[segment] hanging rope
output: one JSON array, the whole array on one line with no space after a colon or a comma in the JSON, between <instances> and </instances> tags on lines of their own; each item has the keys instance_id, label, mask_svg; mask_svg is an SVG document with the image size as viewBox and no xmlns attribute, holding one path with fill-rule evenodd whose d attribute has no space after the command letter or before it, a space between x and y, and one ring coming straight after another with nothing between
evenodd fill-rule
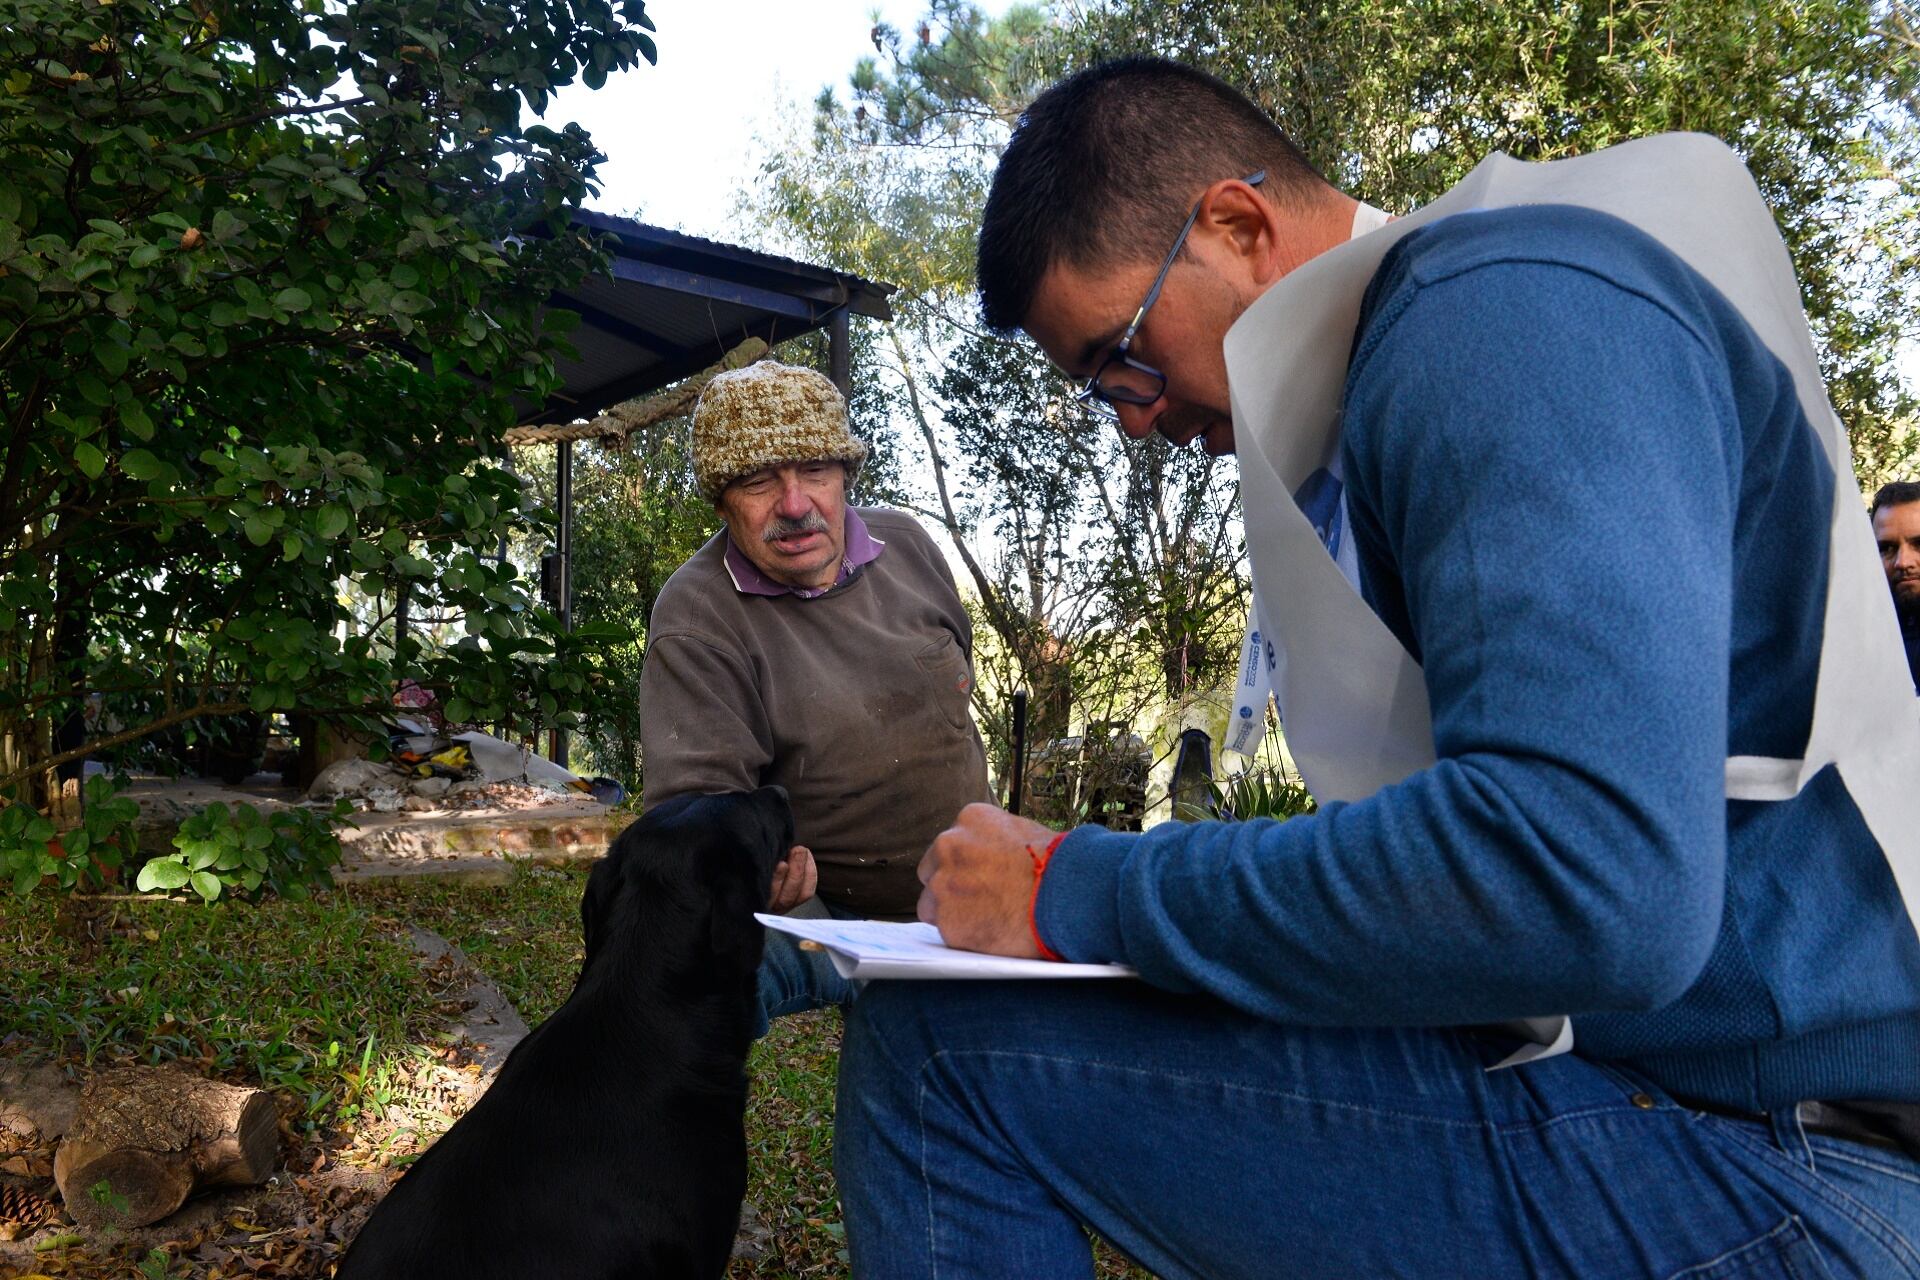
<instances>
[{"instance_id":1,"label":"hanging rope","mask_svg":"<svg viewBox=\"0 0 1920 1280\"><path fill-rule=\"evenodd\" d=\"M585 422L512 427L505 434L505 443L514 446L568 442L593 441L614 446L623 445L630 436L658 423L688 413L707 383L720 372L749 365L768 353L768 343L753 336L732 349L718 363L668 389L650 396L621 403Z\"/></svg>"}]
</instances>

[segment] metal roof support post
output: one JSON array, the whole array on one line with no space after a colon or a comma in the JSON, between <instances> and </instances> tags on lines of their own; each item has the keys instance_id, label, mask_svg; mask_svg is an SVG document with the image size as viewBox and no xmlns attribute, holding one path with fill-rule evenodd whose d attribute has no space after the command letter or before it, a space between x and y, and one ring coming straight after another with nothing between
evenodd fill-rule
<instances>
[{"instance_id":1,"label":"metal roof support post","mask_svg":"<svg viewBox=\"0 0 1920 1280\"><path fill-rule=\"evenodd\" d=\"M573 495L572 476L573 442L568 439L556 443L556 503L558 510L558 610L562 632L570 634L572 629L572 586L571 563L573 524ZM549 731L549 758L564 768L568 763L567 737L563 729L556 727Z\"/></svg>"},{"instance_id":2,"label":"metal roof support post","mask_svg":"<svg viewBox=\"0 0 1920 1280\"><path fill-rule=\"evenodd\" d=\"M833 312L829 324L829 375L844 397L851 398L850 364L850 329L848 308L843 306Z\"/></svg>"}]
</instances>

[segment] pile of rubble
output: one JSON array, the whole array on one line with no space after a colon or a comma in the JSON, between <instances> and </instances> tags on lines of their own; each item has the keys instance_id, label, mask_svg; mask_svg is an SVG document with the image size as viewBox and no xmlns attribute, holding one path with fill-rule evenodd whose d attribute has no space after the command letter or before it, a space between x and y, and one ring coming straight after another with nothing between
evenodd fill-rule
<instances>
[{"instance_id":1,"label":"pile of rubble","mask_svg":"<svg viewBox=\"0 0 1920 1280\"><path fill-rule=\"evenodd\" d=\"M446 736L425 732L394 734L388 760L351 759L333 762L320 772L308 792L308 801L329 802L345 797L359 810L378 812L437 812L482 809L531 810L567 799L590 798L613 804L624 798L624 792L608 779L584 780L530 750L483 733L469 732Z\"/></svg>"}]
</instances>

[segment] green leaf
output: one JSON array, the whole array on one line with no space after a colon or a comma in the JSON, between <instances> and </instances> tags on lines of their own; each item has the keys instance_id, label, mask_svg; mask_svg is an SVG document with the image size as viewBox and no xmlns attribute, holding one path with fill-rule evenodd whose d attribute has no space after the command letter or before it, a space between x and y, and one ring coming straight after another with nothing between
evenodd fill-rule
<instances>
[{"instance_id":1,"label":"green leaf","mask_svg":"<svg viewBox=\"0 0 1920 1280\"><path fill-rule=\"evenodd\" d=\"M111 392L100 378L89 372L82 372L75 375L74 384L84 399L96 406L105 407L113 404L113 397Z\"/></svg>"},{"instance_id":2,"label":"green leaf","mask_svg":"<svg viewBox=\"0 0 1920 1280\"><path fill-rule=\"evenodd\" d=\"M298 287L289 287L281 290L273 298L274 305L279 309L295 313L306 311L312 304L312 298L307 291Z\"/></svg>"},{"instance_id":3,"label":"green leaf","mask_svg":"<svg viewBox=\"0 0 1920 1280\"><path fill-rule=\"evenodd\" d=\"M247 538L254 546L263 546L273 537L274 527L263 514L257 511L245 517L244 530Z\"/></svg>"},{"instance_id":4,"label":"green leaf","mask_svg":"<svg viewBox=\"0 0 1920 1280\"><path fill-rule=\"evenodd\" d=\"M142 440L151 440L154 433L154 426L145 409L138 404L129 402L120 405L119 414L121 423L138 438ZM122 470L126 471L125 459L123 455Z\"/></svg>"},{"instance_id":5,"label":"green leaf","mask_svg":"<svg viewBox=\"0 0 1920 1280\"><path fill-rule=\"evenodd\" d=\"M107 461L106 457L99 449L89 442L81 441L74 446L74 462L79 471L90 480L96 480L103 474Z\"/></svg>"},{"instance_id":6,"label":"green leaf","mask_svg":"<svg viewBox=\"0 0 1920 1280\"><path fill-rule=\"evenodd\" d=\"M221 881L212 873L205 871L193 872L190 878L191 887L205 902L212 902L219 897L223 888Z\"/></svg>"},{"instance_id":7,"label":"green leaf","mask_svg":"<svg viewBox=\"0 0 1920 1280\"><path fill-rule=\"evenodd\" d=\"M136 481L149 481L161 475L165 465L152 453L147 450L137 448L120 455L119 466L122 472Z\"/></svg>"},{"instance_id":8,"label":"green leaf","mask_svg":"<svg viewBox=\"0 0 1920 1280\"><path fill-rule=\"evenodd\" d=\"M318 535L323 540L332 540L340 536L347 528L352 518L347 509L337 504L330 504L322 508L318 523Z\"/></svg>"},{"instance_id":9,"label":"green leaf","mask_svg":"<svg viewBox=\"0 0 1920 1280\"><path fill-rule=\"evenodd\" d=\"M155 857L147 862L137 877L136 886L142 893L156 890L171 891L187 884L191 874L184 864L174 857Z\"/></svg>"}]
</instances>

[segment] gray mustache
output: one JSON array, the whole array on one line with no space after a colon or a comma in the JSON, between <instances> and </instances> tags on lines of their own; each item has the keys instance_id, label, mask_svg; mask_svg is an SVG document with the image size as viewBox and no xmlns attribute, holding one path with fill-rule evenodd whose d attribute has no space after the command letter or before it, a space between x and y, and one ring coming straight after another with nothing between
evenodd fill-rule
<instances>
[{"instance_id":1,"label":"gray mustache","mask_svg":"<svg viewBox=\"0 0 1920 1280\"><path fill-rule=\"evenodd\" d=\"M776 517L763 532L763 541L772 542L778 539L810 532L829 533L829 528L823 517L815 512L810 512L805 516L798 518Z\"/></svg>"}]
</instances>

